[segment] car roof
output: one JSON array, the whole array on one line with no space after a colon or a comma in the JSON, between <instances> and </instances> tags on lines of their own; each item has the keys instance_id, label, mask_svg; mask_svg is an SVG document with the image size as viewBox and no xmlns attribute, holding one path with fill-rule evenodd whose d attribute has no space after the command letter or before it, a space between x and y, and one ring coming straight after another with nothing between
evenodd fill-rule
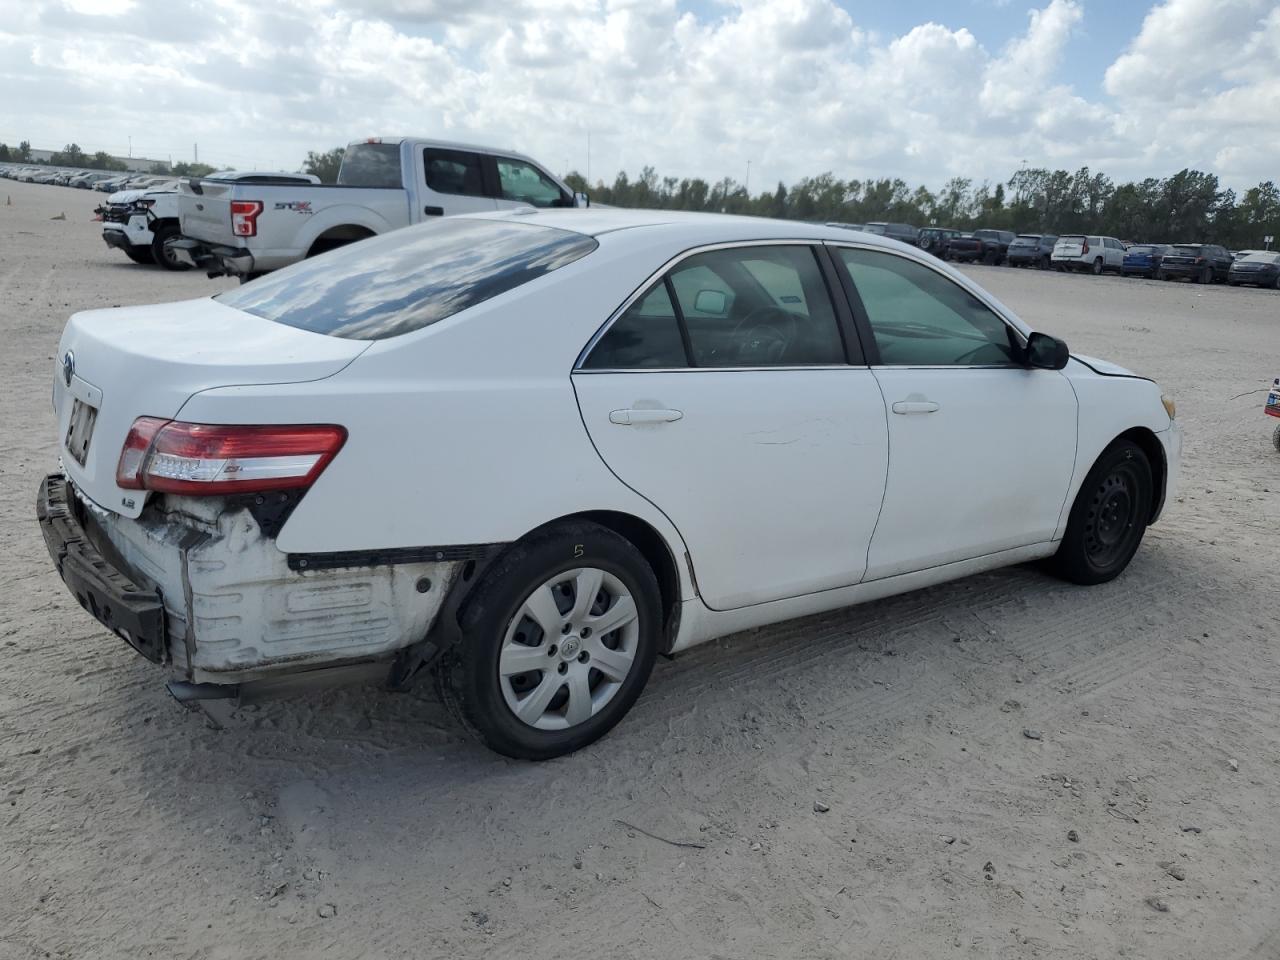
<instances>
[{"instance_id":1,"label":"car roof","mask_svg":"<svg viewBox=\"0 0 1280 960\"><path fill-rule=\"evenodd\" d=\"M574 209L561 208L541 209L527 208L464 215L476 219L520 219L529 223L578 233L598 238L624 232L649 236L661 233L664 240L688 241L690 246L707 243L778 239L851 241L851 230L817 223L758 217L683 211L626 209L622 208ZM897 241L880 235L857 232L857 241L862 244L893 249L916 249Z\"/></svg>"}]
</instances>

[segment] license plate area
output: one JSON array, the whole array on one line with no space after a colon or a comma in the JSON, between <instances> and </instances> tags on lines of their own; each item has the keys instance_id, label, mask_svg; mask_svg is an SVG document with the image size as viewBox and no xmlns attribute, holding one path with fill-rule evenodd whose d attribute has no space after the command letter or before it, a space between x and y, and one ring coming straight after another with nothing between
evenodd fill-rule
<instances>
[{"instance_id":1,"label":"license plate area","mask_svg":"<svg viewBox=\"0 0 1280 960\"><path fill-rule=\"evenodd\" d=\"M82 467L86 464L87 456L96 422L98 409L76 398L73 405L64 445L71 457Z\"/></svg>"}]
</instances>

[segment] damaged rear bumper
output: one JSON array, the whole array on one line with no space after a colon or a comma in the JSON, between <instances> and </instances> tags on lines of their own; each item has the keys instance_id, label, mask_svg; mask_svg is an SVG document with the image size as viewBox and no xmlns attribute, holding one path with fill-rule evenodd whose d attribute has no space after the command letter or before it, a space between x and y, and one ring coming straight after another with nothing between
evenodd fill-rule
<instances>
[{"instance_id":1,"label":"damaged rear bumper","mask_svg":"<svg viewBox=\"0 0 1280 960\"><path fill-rule=\"evenodd\" d=\"M211 277L227 275L232 276L247 276L256 272L254 255L246 249L222 245L209 244L187 237L183 237L169 242L165 246L176 254L180 260L205 271Z\"/></svg>"},{"instance_id":2,"label":"damaged rear bumper","mask_svg":"<svg viewBox=\"0 0 1280 960\"><path fill-rule=\"evenodd\" d=\"M299 568L263 531L252 506L226 498L156 498L136 521L105 511L83 498L63 475L55 473L41 483L36 509L51 556L65 583L89 613L153 662L169 664L172 679L192 684L243 685L361 664L381 664L384 677L398 655L425 642L465 563L453 558L342 558L340 563Z\"/></svg>"}]
</instances>

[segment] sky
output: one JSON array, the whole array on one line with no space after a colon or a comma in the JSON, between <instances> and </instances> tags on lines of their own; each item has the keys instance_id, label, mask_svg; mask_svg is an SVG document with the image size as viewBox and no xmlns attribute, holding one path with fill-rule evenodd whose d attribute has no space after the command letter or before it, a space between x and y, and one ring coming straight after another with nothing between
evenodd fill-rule
<instances>
[{"instance_id":1,"label":"sky","mask_svg":"<svg viewBox=\"0 0 1280 960\"><path fill-rule=\"evenodd\" d=\"M219 166L297 169L306 153L370 136L422 136L512 148L536 157L556 173L589 171L593 181L653 165L662 176L749 179L752 192L828 171L841 178L894 177L936 188L953 175L1001 183L1023 165L1102 171L1119 180L1166 176L1188 166L1212 172L1238 191L1280 174L1280 0L509 0L0 0L0 142L56 149L73 140L83 148L173 161L198 159Z\"/></svg>"}]
</instances>

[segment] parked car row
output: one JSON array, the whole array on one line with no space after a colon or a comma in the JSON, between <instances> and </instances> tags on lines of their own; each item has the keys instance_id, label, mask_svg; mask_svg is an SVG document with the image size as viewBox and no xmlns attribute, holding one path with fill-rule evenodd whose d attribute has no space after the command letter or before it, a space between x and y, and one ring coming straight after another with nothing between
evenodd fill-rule
<instances>
[{"instance_id":1,"label":"parked car row","mask_svg":"<svg viewBox=\"0 0 1280 960\"><path fill-rule=\"evenodd\" d=\"M108 193L128 189L137 189L175 182L176 178L134 172L122 173L111 171L92 170L73 168L52 168L40 165L0 164L0 177L31 183L40 183L96 190Z\"/></svg>"},{"instance_id":2,"label":"parked car row","mask_svg":"<svg viewBox=\"0 0 1280 960\"><path fill-rule=\"evenodd\" d=\"M1185 279L1199 283L1225 282L1231 285L1253 285L1280 288L1280 253L1263 250L1243 250L1232 253L1221 245L1201 243L1130 243L1104 235L1016 233L986 228L969 231L940 227L930 227L918 230L905 224L827 222L829 226L887 236L909 242L944 260L1104 274L1110 271L1124 276L1168 280Z\"/></svg>"}]
</instances>

